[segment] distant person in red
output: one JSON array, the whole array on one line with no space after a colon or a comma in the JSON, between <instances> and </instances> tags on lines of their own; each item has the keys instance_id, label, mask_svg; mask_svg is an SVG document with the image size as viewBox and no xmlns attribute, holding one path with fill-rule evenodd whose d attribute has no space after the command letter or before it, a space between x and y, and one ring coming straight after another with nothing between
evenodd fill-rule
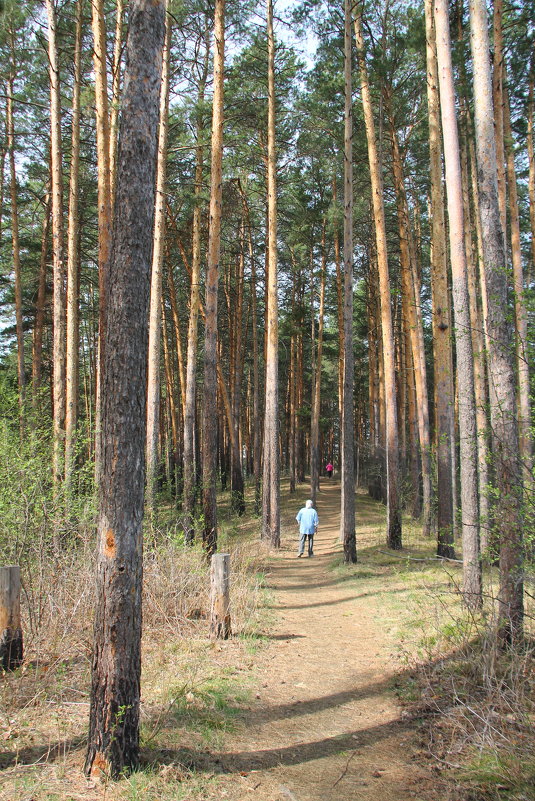
<instances>
[{"instance_id":1,"label":"distant person in red","mask_svg":"<svg viewBox=\"0 0 535 801\"><path fill-rule=\"evenodd\" d=\"M334 469L333 464L332 466L331 462L328 462L325 469L326 469L327 475L329 479L332 478Z\"/></svg>"}]
</instances>

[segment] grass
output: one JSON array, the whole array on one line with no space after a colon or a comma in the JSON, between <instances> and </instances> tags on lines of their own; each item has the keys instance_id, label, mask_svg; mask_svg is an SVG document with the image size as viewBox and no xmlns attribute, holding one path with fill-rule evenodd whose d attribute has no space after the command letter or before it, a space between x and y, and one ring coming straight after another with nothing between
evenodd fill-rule
<instances>
[{"instance_id":1,"label":"grass","mask_svg":"<svg viewBox=\"0 0 535 801\"><path fill-rule=\"evenodd\" d=\"M264 554L258 543L258 519L251 515L232 520L227 497L221 508L221 546L232 553L232 640L222 643L211 642L208 635L208 566L199 548L184 548L170 509L151 531L145 566L141 740L142 769L112 784L88 782L81 775L87 721L91 636L92 561L89 544L81 548L79 558L41 564L39 594L32 594L34 626L26 622L26 662L20 670L0 680L0 731L1 801L146 801L194 801L220 797L217 771L204 752L224 749L225 735L240 728L241 714L255 689L257 657L269 640L266 635L276 614L263 566ZM463 609L460 595L461 565L434 560L435 542L421 538L419 527L407 517L404 521L404 551L394 554L384 546L384 508L361 493L357 496L358 564L346 566L339 556L329 566L331 576L360 597L373 597L386 644L401 670L393 688L410 717L422 720L422 735L439 768L446 768L460 789L455 801L525 801L533 798L535 755L528 733L534 722L532 654L527 652L512 659L499 655L492 643L492 604L489 600L483 616L472 616ZM284 485L282 525L293 532L296 500ZM490 597L494 593L495 571L486 571L486 587Z\"/></svg>"}]
</instances>

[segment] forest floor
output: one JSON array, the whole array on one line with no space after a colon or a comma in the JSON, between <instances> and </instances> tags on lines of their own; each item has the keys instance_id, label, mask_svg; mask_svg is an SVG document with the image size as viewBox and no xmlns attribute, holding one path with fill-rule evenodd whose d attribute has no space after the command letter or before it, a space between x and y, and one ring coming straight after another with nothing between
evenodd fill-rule
<instances>
[{"instance_id":1,"label":"forest floor","mask_svg":"<svg viewBox=\"0 0 535 801\"><path fill-rule=\"evenodd\" d=\"M402 721L402 708L393 691L400 664L393 656L392 627L385 618L385 595L407 591L403 579L380 585L362 570L355 575L333 567L333 561L340 567L341 546L339 542L340 484L323 482L317 506L321 524L314 545L314 557L297 558L297 525L292 532L291 510L280 552L270 559L267 580L274 617L266 648L259 654L257 666L258 689L255 700L243 714L236 732L227 738L223 751L209 756L220 764L223 772L218 794L233 801L244 801L252 796L263 801L315 801L397 799L441 799L440 782L424 758L414 724ZM383 526L384 514L382 507L361 494L357 500L361 513L366 506L367 531L359 526L358 541L361 556L376 540L376 525Z\"/></svg>"},{"instance_id":2,"label":"forest floor","mask_svg":"<svg viewBox=\"0 0 535 801\"><path fill-rule=\"evenodd\" d=\"M203 610L189 636L158 636L146 615L143 648L141 770L116 782L84 779L82 772L87 726L89 657L61 662L48 688L46 667L4 679L5 715L0 715L0 800L5 801L201 801L208 799L283 801L462 801L466 798L452 773L431 754L425 725L440 729L440 719L424 713L415 667L435 662L436 633L448 625L455 635L459 601L457 589L461 565L433 560L433 542L422 540L419 526L404 520L404 552L392 553L385 548L385 508L359 491L356 504L358 564L345 566L339 536L340 484L324 480L318 497L319 529L312 558L296 558L298 537L295 514L307 497L304 486L294 496L283 486L280 552L264 552L257 539L259 521L249 518L233 530L232 538L256 552L250 568L258 574L257 614L252 625L237 627L229 641L210 642ZM9 693L19 693L19 702L9 705Z\"/></svg>"}]
</instances>

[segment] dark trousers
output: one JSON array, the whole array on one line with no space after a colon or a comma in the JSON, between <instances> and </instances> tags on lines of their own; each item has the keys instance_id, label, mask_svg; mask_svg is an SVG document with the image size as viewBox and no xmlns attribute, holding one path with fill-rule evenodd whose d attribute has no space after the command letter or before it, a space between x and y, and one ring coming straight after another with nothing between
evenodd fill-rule
<instances>
[{"instance_id":1,"label":"dark trousers","mask_svg":"<svg viewBox=\"0 0 535 801\"><path fill-rule=\"evenodd\" d=\"M313 553L313 541L314 535L300 534L299 549L298 553L303 555L305 546L305 540L308 539L308 554L310 557Z\"/></svg>"}]
</instances>

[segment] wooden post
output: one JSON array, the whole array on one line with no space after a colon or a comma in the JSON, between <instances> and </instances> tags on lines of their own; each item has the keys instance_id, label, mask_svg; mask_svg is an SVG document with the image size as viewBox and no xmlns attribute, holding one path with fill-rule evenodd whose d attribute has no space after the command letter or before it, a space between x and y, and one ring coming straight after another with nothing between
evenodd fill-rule
<instances>
[{"instance_id":1,"label":"wooden post","mask_svg":"<svg viewBox=\"0 0 535 801\"><path fill-rule=\"evenodd\" d=\"M21 665L23 658L23 641L20 617L20 566L15 566L0 567L0 666L5 670L12 670Z\"/></svg>"},{"instance_id":2,"label":"wooden post","mask_svg":"<svg viewBox=\"0 0 535 801\"><path fill-rule=\"evenodd\" d=\"M212 556L211 563L211 636L215 638L224 639L228 639L231 633L230 608L230 554L226 553L217 553Z\"/></svg>"}]
</instances>

